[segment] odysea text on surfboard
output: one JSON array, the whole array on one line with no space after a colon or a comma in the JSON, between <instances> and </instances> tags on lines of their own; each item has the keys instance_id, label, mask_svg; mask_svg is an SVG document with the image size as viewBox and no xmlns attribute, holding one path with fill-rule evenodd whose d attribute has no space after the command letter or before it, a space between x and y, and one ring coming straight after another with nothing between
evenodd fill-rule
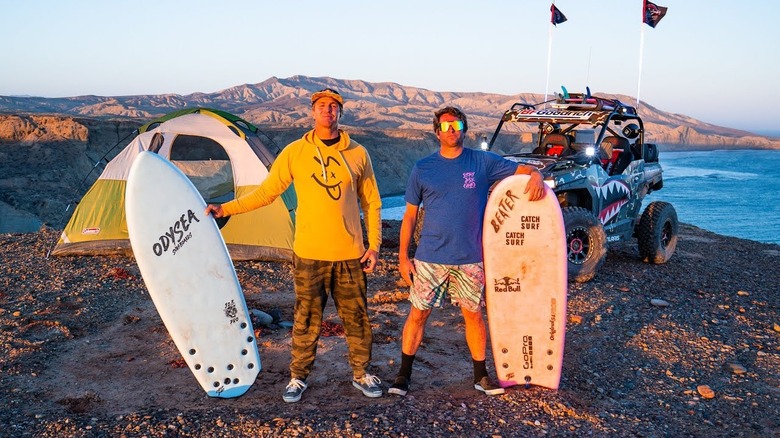
<instances>
[{"instance_id":1,"label":"odysea text on surfboard","mask_svg":"<svg viewBox=\"0 0 780 438\"><path fill-rule=\"evenodd\" d=\"M152 248L155 255L160 256L165 252L174 244L172 254L175 254L192 236L191 232L186 235L184 233L188 231L193 221L200 222L195 213L190 209L186 214L182 214L178 220L162 235L158 237L159 242L154 243Z\"/></svg>"}]
</instances>

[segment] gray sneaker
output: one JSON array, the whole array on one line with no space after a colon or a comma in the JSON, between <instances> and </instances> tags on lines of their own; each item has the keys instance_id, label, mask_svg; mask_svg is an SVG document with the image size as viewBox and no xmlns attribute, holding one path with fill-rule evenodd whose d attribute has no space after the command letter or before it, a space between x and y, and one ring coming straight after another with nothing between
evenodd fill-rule
<instances>
[{"instance_id":1,"label":"gray sneaker","mask_svg":"<svg viewBox=\"0 0 780 438\"><path fill-rule=\"evenodd\" d=\"M478 390L483 392L488 395L496 395L505 394L505 389L497 385L493 382L486 376L474 384L474 388Z\"/></svg>"},{"instance_id":2,"label":"gray sneaker","mask_svg":"<svg viewBox=\"0 0 780 438\"><path fill-rule=\"evenodd\" d=\"M365 396L372 398L377 398L382 396L383 392L381 386L380 387L381 381L377 376L366 374L362 378L358 379L353 379L352 385L360 390Z\"/></svg>"},{"instance_id":3,"label":"gray sneaker","mask_svg":"<svg viewBox=\"0 0 780 438\"><path fill-rule=\"evenodd\" d=\"M298 402L301 398L302 394L307 388L307 384L302 380L296 378L292 378L286 387L286 389L283 395L283 401L290 403Z\"/></svg>"},{"instance_id":4,"label":"gray sneaker","mask_svg":"<svg viewBox=\"0 0 780 438\"><path fill-rule=\"evenodd\" d=\"M405 396L409 390L410 380L403 376L398 375L395 379L393 383L389 389L388 388L388 393L397 395L401 396Z\"/></svg>"}]
</instances>

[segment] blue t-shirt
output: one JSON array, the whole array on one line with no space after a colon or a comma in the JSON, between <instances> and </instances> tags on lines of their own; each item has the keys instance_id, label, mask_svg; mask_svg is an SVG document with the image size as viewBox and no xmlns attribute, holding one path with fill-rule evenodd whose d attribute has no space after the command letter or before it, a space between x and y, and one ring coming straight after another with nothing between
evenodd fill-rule
<instances>
[{"instance_id":1,"label":"blue t-shirt","mask_svg":"<svg viewBox=\"0 0 780 438\"><path fill-rule=\"evenodd\" d=\"M433 263L457 265L482 262L482 224L489 188L496 182L515 173L518 164L508 160L494 153L464 148L460 155L453 159L444 158L437 152L418 161L412 169L405 195L406 203L418 206L423 205L425 216L417 249L414 257L419 260Z\"/></svg>"}]
</instances>

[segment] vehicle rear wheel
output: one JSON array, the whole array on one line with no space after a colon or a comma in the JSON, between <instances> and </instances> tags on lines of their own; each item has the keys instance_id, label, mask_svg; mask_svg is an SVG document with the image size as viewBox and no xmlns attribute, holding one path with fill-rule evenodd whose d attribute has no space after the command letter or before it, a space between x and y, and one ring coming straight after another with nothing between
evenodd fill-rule
<instances>
[{"instance_id":1,"label":"vehicle rear wheel","mask_svg":"<svg viewBox=\"0 0 780 438\"><path fill-rule=\"evenodd\" d=\"M586 209L579 207L567 207L562 210L566 235L567 253L567 264L569 281L583 283L591 280L603 264L606 257L606 236L603 226L597 218Z\"/></svg>"},{"instance_id":2,"label":"vehicle rear wheel","mask_svg":"<svg viewBox=\"0 0 780 438\"><path fill-rule=\"evenodd\" d=\"M656 201L649 204L645 209L640 219L637 230L639 253L643 261L658 264L666 263L672 256L675 250L678 239L678 218L675 209L671 204L660 201Z\"/></svg>"}]
</instances>

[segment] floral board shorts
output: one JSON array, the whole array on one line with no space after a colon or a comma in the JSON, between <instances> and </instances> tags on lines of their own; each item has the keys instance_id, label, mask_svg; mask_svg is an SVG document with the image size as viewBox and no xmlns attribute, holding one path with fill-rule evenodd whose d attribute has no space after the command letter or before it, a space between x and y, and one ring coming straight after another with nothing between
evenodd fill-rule
<instances>
[{"instance_id":1,"label":"floral board shorts","mask_svg":"<svg viewBox=\"0 0 780 438\"><path fill-rule=\"evenodd\" d=\"M441 307L445 297L449 294L452 304L473 312L479 311L484 305L484 269L482 263L455 265L438 264L414 260L416 272L410 292L409 300L414 307L421 310L428 310L434 307Z\"/></svg>"}]
</instances>

